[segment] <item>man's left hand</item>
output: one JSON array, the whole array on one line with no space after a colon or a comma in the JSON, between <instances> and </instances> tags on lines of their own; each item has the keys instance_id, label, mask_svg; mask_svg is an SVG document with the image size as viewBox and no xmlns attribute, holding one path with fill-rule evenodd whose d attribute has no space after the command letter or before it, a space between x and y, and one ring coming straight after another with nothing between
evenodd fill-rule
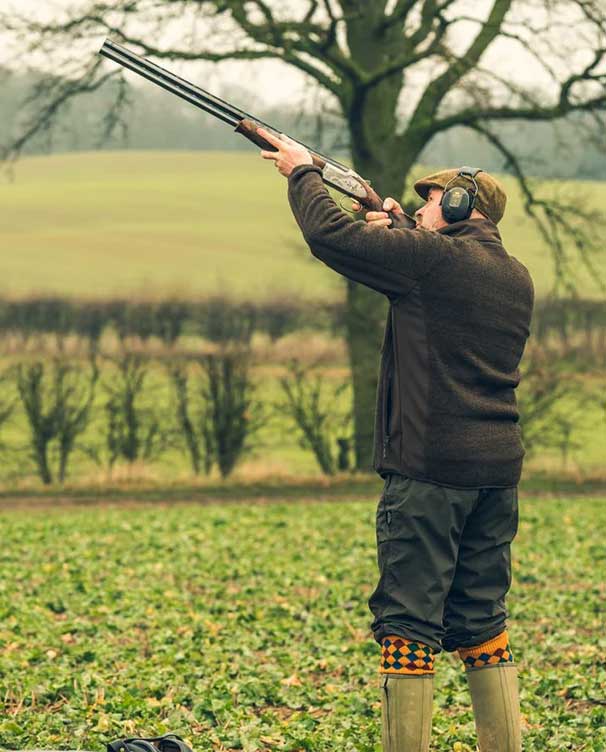
<instances>
[{"instance_id":1,"label":"man's left hand","mask_svg":"<svg viewBox=\"0 0 606 752\"><path fill-rule=\"evenodd\" d=\"M307 149L283 134L279 138L271 133L262 128L258 128L257 133L272 145L276 147L277 152L262 150L260 155L265 159L269 159L274 160L275 164L279 171L283 176L288 177L294 168L299 165L306 164L314 164L310 153Z\"/></svg>"}]
</instances>

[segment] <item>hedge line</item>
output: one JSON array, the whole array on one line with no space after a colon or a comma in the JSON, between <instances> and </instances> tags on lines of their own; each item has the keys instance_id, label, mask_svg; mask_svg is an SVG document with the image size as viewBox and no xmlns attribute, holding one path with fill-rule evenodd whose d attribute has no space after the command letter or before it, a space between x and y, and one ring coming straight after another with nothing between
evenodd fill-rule
<instances>
[{"instance_id":1,"label":"hedge line","mask_svg":"<svg viewBox=\"0 0 606 752\"><path fill-rule=\"evenodd\" d=\"M223 296L218 295L198 300L136 300L121 298L93 301L76 300L57 296L37 296L18 300L0 299L0 335L17 334L25 339L38 334L53 334L59 337L74 333L95 345L106 329L113 329L122 340L134 335L143 341L156 336L167 344L174 344L182 334L198 335L212 342L238 341L247 343L254 332L265 332L273 340L303 328L322 330L335 334L342 334L345 317L344 305L339 302L313 303L283 298L260 302L239 302ZM565 348L569 347L574 336L581 334L589 351L606 352L606 301L571 299L544 299L536 302L531 333L541 343L554 338Z\"/></svg>"},{"instance_id":2,"label":"hedge line","mask_svg":"<svg viewBox=\"0 0 606 752\"><path fill-rule=\"evenodd\" d=\"M105 330L111 328L122 340L134 335L143 341L156 336L170 346L183 334L200 336L213 342L237 341L248 342L254 332L264 332L275 340L293 331L308 328L337 332L341 325L343 306L338 303L310 303L289 299L277 299L264 302L239 302L219 295L192 301L174 299L156 300L134 300L123 298L94 301L85 301L55 296L37 296L18 300L0 299L0 335L17 334L25 339L40 334L53 334L59 337L75 334L94 344L98 342Z\"/></svg>"}]
</instances>

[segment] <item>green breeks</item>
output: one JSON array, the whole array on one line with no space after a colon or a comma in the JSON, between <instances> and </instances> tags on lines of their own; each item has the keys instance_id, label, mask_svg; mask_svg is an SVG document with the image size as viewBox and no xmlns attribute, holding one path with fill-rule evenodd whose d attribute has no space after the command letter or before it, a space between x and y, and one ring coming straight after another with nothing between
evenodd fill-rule
<instances>
[{"instance_id":1,"label":"green breeks","mask_svg":"<svg viewBox=\"0 0 606 752\"><path fill-rule=\"evenodd\" d=\"M506 611L505 598L511 583L510 545L517 532L518 516L517 488L455 489L394 474L388 476L376 511L376 531L379 580L369 599L369 607L375 618L371 626L376 641L380 643L387 637L398 635L430 647L435 654L443 650L451 652L461 647L475 646L495 638L506 629Z\"/></svg>"}]
</instances>

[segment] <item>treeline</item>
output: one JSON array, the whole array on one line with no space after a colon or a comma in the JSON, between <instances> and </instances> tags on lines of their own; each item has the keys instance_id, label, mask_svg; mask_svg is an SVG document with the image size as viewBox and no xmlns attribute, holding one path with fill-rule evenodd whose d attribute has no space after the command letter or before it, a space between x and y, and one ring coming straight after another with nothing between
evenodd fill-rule
<instances>
[{"instance_id":1,"label":"treeline","mask_svg":"<svg viewBox=\"0 0 606 752\"><path fill-rule=\"evenodd\" d=\"M167 93L146 85L132 87L130 101L124 117L125 129L120 128L107 140L102 139L103 119L116 95L112 83L69 104L57 120L56 126L35 138L27 148L27 153L42 153L104 149L136 149L239 150L252 148L250 144L210 117L181 102ZM603 138L601 143L578 137L583 128L591 125L588 114L580 113L556 124L533 123L531 127L520 128L518 123L495 125L494 130L520 158L530 174L541 177L595 179L603 180L606 173L606 150ZM302 113L296 106L270 107L263 102L262 92L256 93L232 84L222 86L216 93L290 134L322 151L328 151L341 158L348 154L347 131L342 120L334 115L320 115L316 112ZM464 128L455 128L435 137L421 155L419 161L428 164L481 164L485 170L508 171L501 156L490 143L478 139L477 134ZM27 111L23 106L24 98L39 79L39 75L0 68L0 145L7 143L27 118Z\"/></svg>"},{"instance_id":2,"label":"treeline","mask_svg":"<svg viewBox=\"0 0 606 752\"><path fill-rule=\"evenodd\" d=\"M195 477L216 472L226 479L246 454L256 448L267 454L267 428L283 443L295 435L301 448L312 453L319 470L326 475L352 470L351 376L335 379L325 370L293 358L278 376L256 371L251 345L239 343L224 344L212 352L201 352L192 358L176 353L170 359L151 356L122 347L112 356L91 352L86 359L60 352L52 356L17 357L0 372L0 455L2 459L1 482L36 475L43 484L62 483L84 471L82 463L75 469L75 457L111 472L118 466L132 468L168 459L173 472L186 464ZM523 441L529 457L545 450L559 450L564 470L573 450L579 449L578 429L606 408L603 387L589 388L580 377L538 346L525 354L518 400Z\"/></svg>"},{"instance_id":3,"label":"treeline","mask_svg":"<svg viewBox=\"0 0 606 752\"><path fill-rule=\"evenodd\" d=\"M111 330L122 342L133 337L144 343L155 337L168 346L172 346L183 336L200 337L212 343L236 342L249 343L255 332L266 334L274 341L292 332L307 328L337 334L342 327L344 308L339 302L306 302L288 298L256 302L244 302L217 295L198 300L184 301L175 299L157 300L135 300L124 298L101 300L80 300L55 296L37 296L21 299L0 299L0 337L16 337L24 343L39 335L52 335L59 344L68 336L75 335L85 341L93 351L98 349L100 340L106 331Z\"/></svg>"},{"instance_id":4,"label":"treeline","mask_svg":"<svg viewBox=\"0 0 606 752\"><path fill-rule=\"evenodd\" d=\"M272 342L293 332L308 329L324 332L331 336L343 336L346 311L342 302L312 302L288 298L241 302L218 294L203 299L185 300L171 298L155 300L135 300L124 298L101 300L80 300L57 296L34 296L22 299L0 299L0 338L12 337L24 343L40 335L50 335L59 343L72 334L80 338L93 350L97 350L103 334L111 330L121 342L134 337L144 344L154 337L166 346L174 346L182 336L199 337L212 343L238 342L249 343L255 333L267 334ZM535 341L565 357L576 357L589 365L606 363L606 301L574 298L547 298L536 302L533 318L531 342Z\"/></svg>"},{"instance_id":5,"label":"treeline","mask_svg":"<svg viewBox=\"0 0 606 752\"><path fill-rule=\"evenodd\" d=\"M175 456L186 460L193 475L210 474L215 468L223 478L230 475L241 458L257 445L260 428L277 423L281 436L297 433L300 446L312 452L323 474L349 470L352 441L350 399L344 407L341 398L350 382L328 382L320 370L292 361L271 389L254 377L252 351L248 345L232 345L188 359L179 356L162 360L123 348L114 357L91 353L87 361L63 354L17 360L0 372L0 455L3 459L0 479L28 477L33 472L43 484L64 483L72 474L73 458L80 455L111 472L118 463L132 468L135 464L156 462L170 452L173 465Z\"/></svg>"}]
</instances>

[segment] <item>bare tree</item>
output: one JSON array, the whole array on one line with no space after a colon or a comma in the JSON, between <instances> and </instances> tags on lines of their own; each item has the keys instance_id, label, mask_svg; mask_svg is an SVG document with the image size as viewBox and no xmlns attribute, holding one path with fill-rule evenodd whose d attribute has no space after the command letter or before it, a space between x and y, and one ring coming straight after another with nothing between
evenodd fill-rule
<instances>
[{"instance_id":1,"label":"bare tree","mask_svg":"<svg viewBox=\"0 0 606 752\"><path fill-rule=\"evenodd\" d=\"M331 388L327 386L325 378L312 366L306 367L294 358L289 362L287 373L279 379L284 399L275 405L276 411L285 415L294 422L299 432L301 446L312 451L322 472L327 475L333 475L337 469L342 470L347 469L348 437L341 434L348 433L349 413L341 414L339 400L342 394L349 386L349 380L344 381Z\"/></svg>"},{"instance_id":2,"label":"bare tree","mask_svg":"<svg viewBox=\"0 0 606 752\"><path fill-rule=\"evenodd\" d=\"M174 389L174 409L177 424L180 430L180 436L186 447L194 474L198 475L202 469L206 475L210 474L214 458L213 427L209 406L204 398L205 392L205 382L199 383L193 398L190 389L190 374L186 364L177 360L168 367L168 373Z\"/></svg>"},{"instance_id":3,"label":"bare tree","mask_svg":"<svg viewBox=\"0 0 606 752\"><path fill-rule=\"evenodd\" d=\"M29 425L29 452L35 464L40 479L47 485L52 483L55 475L52 465L50 451L54 447L58 456L56 476L61 484L65 481L70 458L77 447L76 443L90 424L92 410L99 373L95 360L91 359L88 375L79 363L71 363L61 357L56 357L51 364L40 361L16 364L16 379L19 396Z\"/></svg>"},{"instance_id":4,"label":"bare tree","mask_svg":"<svg viewBox=\"0 0 606 752\"><path fill-rule=\"evenodd\" d=\"M233 470L244 453L250 446L251 438L261 427L264 421L264 417L260 402L255 398L256 386L252 380L251 369L252 353L248 347L234 346L222 348L216 352L203 355L198 359L203 375L202 381L198 383L199 396L204 406L204 428L207 443L213 448L213 458L217 463L222 477L226 478Z\"/></svg>"},{"instance_id":5,"label":"bare tree","mask_svg":"<svg viewBox=\"0 0 606 752\"><path fill-rule=\"evenodd\" d=\"M553 252L558 283L570 285L577 257L592 269L592 220L561 200L553 202L538 194L524 172L523 160L498 132L498 123L517 122L521 128L583 112L587 129L579 137L592 140L603 133L606 109L606 7L603 0L305 0L289 3L269 0L94 0L52 21L41 21L7 12L0 13L0 23L20 44L20 60L29 53L53 55L53 69L28 96L32 114L5 153L12 159L34 135L51 128L56 115L75 97L115 80L115 98L102 125L105 134L120 126L129 92L121 71L104 63L96 56L80 54L104 33L158 60L208 61L278 59L304 73L324 91L330 106L345 121L353 165L383 195L401 196L415 161L435 136L459 125L471 129L494 145L520 183L527 212L533 216ZM376 384L376 359L386 304L372 290L347 282L347 336L353 378L356 463L360 468L369 466L372 448L372 417ZM535 73L536 85L520 84L509 64L518 53ZM179 44L163 44L161 39L174 39L187 26ZM57 58L58 51L64 51L62 64Z\"/></svg>"}]
</instances>

